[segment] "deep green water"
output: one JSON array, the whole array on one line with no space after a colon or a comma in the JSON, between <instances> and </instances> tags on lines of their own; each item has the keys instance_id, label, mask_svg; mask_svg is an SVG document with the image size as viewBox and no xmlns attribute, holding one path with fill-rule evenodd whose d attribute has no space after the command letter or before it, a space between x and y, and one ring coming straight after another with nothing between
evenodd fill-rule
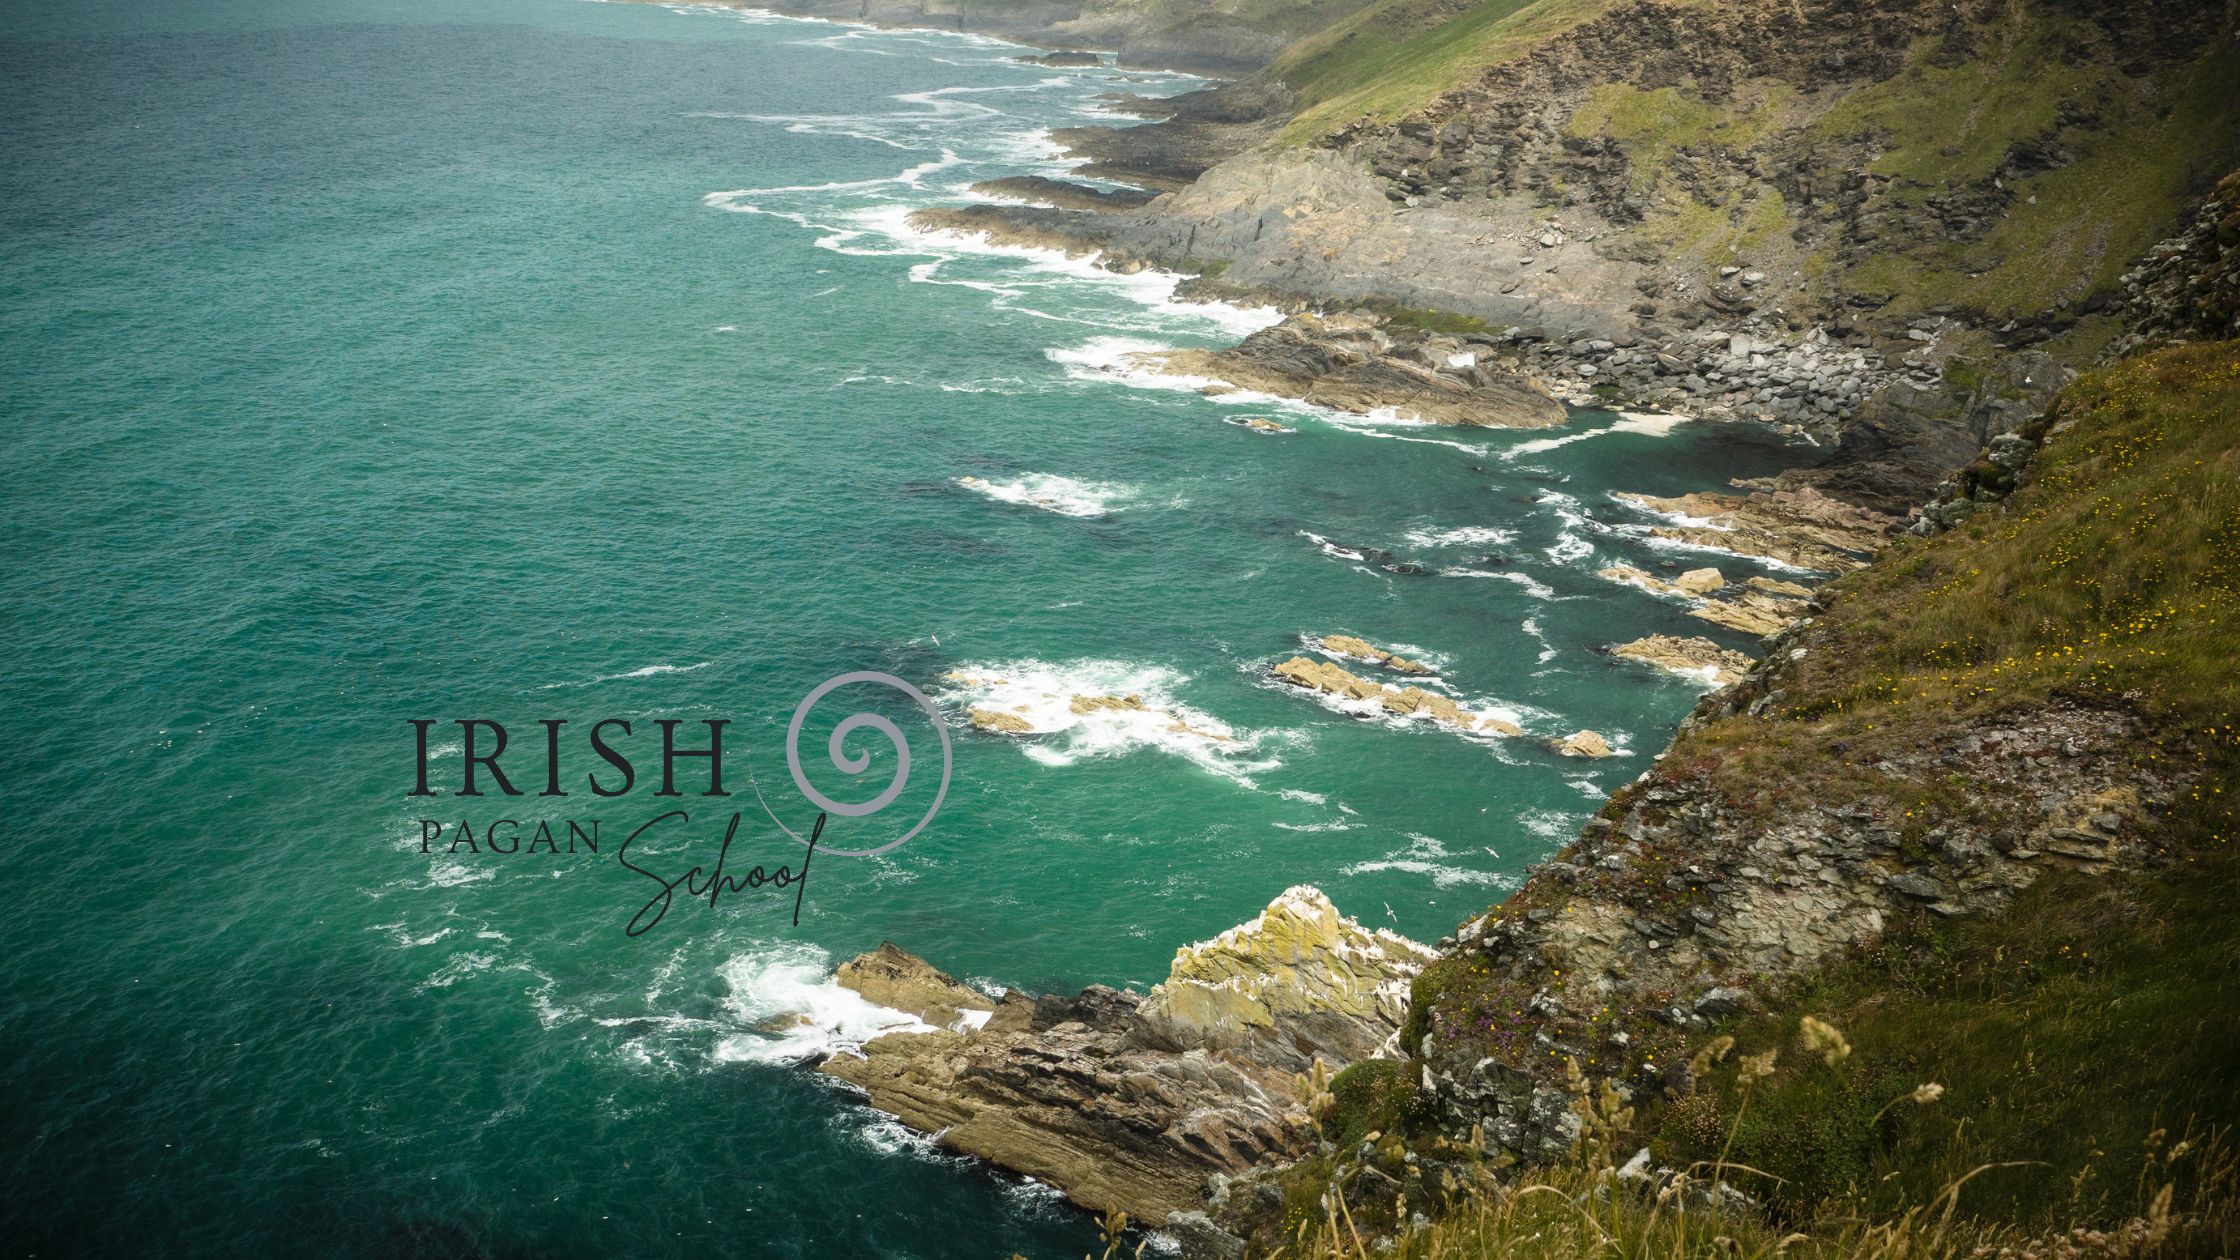
<instances>
[{"instance_id":1,"label":"deep green water","mask_svg":"<svg viewBox=\"0 0 2240 1260\"><path fill-rule=\"evenodd\" d=\"M1351 913L1429 940L1498 897L1660 748L1695 689L1595 654L1609 640L1708 628L1592 570L1671 559L1606 492L1701 489L1796 461L1756 429L1613 425L1605 413L1528 435L1364 422L1144 386L1102 369L1131 346L1223 344L1272 317L1165 304L1166 281L910 236L899 216L995 175L1057 172L1038 130L1080 121L1101 91L1183 91L1191 80L1017 66L990 41L578 0L10 4L0 56L0 469L7 916L0 924L0 1233L20 1255L1071 1257L1096 1231L1044 1189L933 1152L799 1065L803 1055L874 1031L882 1016L819 982L831 964L889 938L977 982L1037 990L1157 982L1176 946L1240 922L1290 883L1317 883ZM712 857L730 811L747 810L732 865L799 861L754 803L750 775L790 827L813 817L784 769L784 724L811 686L850 669L894 673L935 696L949 719L954 778L928 830L881 858L817 858L800 917L768 890L675 907L643 937L623 928L653 887L613 861L617 836L673 806L691 814L642 863L668 876ZM1599 765L1408 723L1357 720L1264 678L1308 634L1342 630L1437 661L1450 694L1549 736L1592 727L1627 754ZM829 833L844 848L884 843L931 804L940 751L926 718L857 687L820 704L800 747L820 790L860 801L893 770L884 738L855 788L824 757L833 722L865 707L899 722L918 764L897 805ZM602 854L420 853L421 819L601 824ZM704 719L726 718L726 798L658 798L660 718L698 747ZM458 798L460 717L504 722L517 797ZM625 719L634 790L594 797L589 726ZM1073 719L1071 694L1138 694L1207 738L1150 715ZM1047 734L1022 742L971 731L966 706L1024 707ZM434 719L436 798L412 798L414 718ZM565 719L564 799L544 798L542 719ZM1383 549L1440 576L1396 576L1343 552ZM779 1037L755 1025L790 1010L820 1023ZM1223 420L1273 415L1297 430L1271 438Z\"/></svg>"}]
</instances>

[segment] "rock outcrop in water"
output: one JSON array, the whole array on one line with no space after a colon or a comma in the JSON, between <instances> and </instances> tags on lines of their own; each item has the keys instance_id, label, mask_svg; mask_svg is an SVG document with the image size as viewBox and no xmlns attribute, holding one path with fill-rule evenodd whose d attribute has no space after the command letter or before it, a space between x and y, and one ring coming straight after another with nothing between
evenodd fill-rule
<instances>
[{"instance_id":1,"label":"rock outcrop in water","mask_svg":"<svg viewBox=\"0 0 2240 1260\"><path fill-rule=\"evenodd\" d=\"M1751 659L1742 653L1722 648L1710 639L1700 637L1684 639L1662 635L1652 635L1613 647L1609 649L1614 656L1642 662L1670 672L1697 677L1718 685L1740 682L1752 663Z\"/></svg>"},{"instance_id":2,"label":"rock outcrop in water","mask_svg":"<svg viewBox=\"0 0 2240 1260\"><path fill-rule=\"evenodd\" d=\"M1617 500L1670 521L1651 529L1651 537L1772 560L1802 568L1838 573L1856 568L1888 544L1892 532L1903 524L1904 518L1857 507L1807 488L1735 495L1696 492L1668 499L1620 492Z\"/></svg>"},{"instance_id":3,"label":"rock outcrop in water","mask_svg":"<svg viewBox=\"0 0 2240 1260\"><path fill-rule=\"evenodd\" d=\"M1186 349L1130 355L1126 365L1166 375L1199 378L1362 415L1387 409L1400 417L1450 425L1540 427L1562 423L1569 417L1562 404L1530 377L1476 366L1481 349L1468 345L1395 344L1376 333L1372 318L1341 316L1326 321L1303 313L1248 337L1236 347L1222 351Z\"/></svg>"},{"instance_id":4,"label":"rock outcrop in water","mask_svg":"<svg viewBox=\"0 0 2240 1260\"><path fill-rule=\"evenodd\" d=\"M1325 653L1374 662L1398 672L1417 675L1433 674L1437 672L1421 662L1399 656L1358 638L1344 635L1328 635L1309 641Z\"/></svg>"},{"instance_id":5,"label":"rock outcrop in water","mask_svg":"<svg viewBox=\"0 0 2240 1260\"><path fill-rule=\"evenodd\" d=\"M1401 1027L1409 984L1432 951L1387 930L1369 931L1340 913L1318 889L1294 886L1252 921L1178 952L1167 980L1145 997L1094 985L1075 998L1010 994L993 1006L983 1028L887 1034L864 1045L862 1056L836 1055L818 1070L866 1091L873 1105L952 1148L1048 1182L1092 1211L1117 1206L1137 1219L1154 1221L1205 1208L1209 1178L1297 1158L1312 1147L1312 1125L1294 1090L1294 1075L1317 1059L1333 1071L1380 1052ZM839 980L918 1004L900 1007L928 1021L972 994L922 961L888 944L843 966Z\"/></svg>"},{"instance_id":6,"label":"rock outcrop in water","mask_svg":"<svg viewBox=\"0 0 2240 1260\"><path fill-rule=\"evenodd\" d=\"M1377 702L1383 712L1401 716L1423 716L1463 729L1503 735L1522 735L1519 727L1491 714L1470 714L1446 697L1417 687L1392 688L1354 675L1335 664L1314 661L1305 657L1294 657L1271 667L1271 676L1293 685L1350 700Z\"/></svg>"}]
</instances>

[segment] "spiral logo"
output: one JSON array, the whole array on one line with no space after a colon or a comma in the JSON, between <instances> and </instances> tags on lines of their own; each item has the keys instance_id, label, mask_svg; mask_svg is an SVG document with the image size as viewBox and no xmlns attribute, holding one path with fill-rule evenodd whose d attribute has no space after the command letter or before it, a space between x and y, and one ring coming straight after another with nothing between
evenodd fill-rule
<instances>
[{"instance_id":1,"label":"spiral logo","mask_svg":"<svg viewBox=\"0 0 2240 1260\"><path fill-rule=\"evenodd\" d=\"M892 687L908 695L927 713L941 742L943 765L940 788L925 814L904 835L876 848L850 851L816 846L817 851L843 856L868 856L892 850L920 832L939 811L951 778L952 762L950 741L944 721L935 705L916 688L896 676L874 671L856 671L831 678L808 693L793 714L786 737L787 764L796 785L805 797L826 814L859 818L879 812L895 801L907 784L913 762L908 742L894 722L876 714L856 712L839 723L826 743L830 762L844 774L860 774L870 765L869 753L849 758L842 742L853 732L867 727L885 734L895 748L897 764L892 781L879 795L861 804L836 801L814 788L804 771L798 745L805 719L818 701L834 689L851 683L870 682ZM773 823L806 847L812 844L771 815Z\"/></svg>"}]
</instances>

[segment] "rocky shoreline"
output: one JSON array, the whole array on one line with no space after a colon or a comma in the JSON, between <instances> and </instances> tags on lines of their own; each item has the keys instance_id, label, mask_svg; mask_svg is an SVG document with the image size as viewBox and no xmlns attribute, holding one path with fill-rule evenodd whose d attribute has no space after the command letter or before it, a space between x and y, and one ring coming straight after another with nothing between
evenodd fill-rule
<instances>
[{"instance_id":1,"label":"rocky shoreline","mask_svg":"<svg viewBox=\"0 0 2240 1260\"><path fill-rule=\"evenodd\" d=\"M2123 279L2121 294L2077 289L2038 311L1991 311L1850 287L1881 254L1975 242L2027 205L2020 184L2075 160L2060 136L2098 123L2072 101L1982 180L1923 181L1869 170L1896 141L1864 134L1811 150L1801 136L1847 89L1887 81L1907 59L1816 6L1780 38L1759 38L1788 19L1719 0L1688 37L1663 7L1627 4L1401 119L1364 116L1302 147L1274 149L1297 102L1266 78L1160 101L1116 97L1112 106L1159 122L1054 132L1106 189L1045 178L992 181L974 191L1013 202L916 211L912 227L1086 258L1115 273L1172 272L1180 299L1275 306L1286 318L1229 348L1134 354L1112 369L1443 425L1532 428L1565 424L1569 407L1764 423L1818 452L1778 475L1677 496L1619 495L1661 541L1837 576L1870 563L1901 537L1956 527L2012 490L2071 371L2043 346L2134 307L2142 338L2229 334L2236 176ZM1726 761L1771 756L1760 718L1787 716L1811 739L1837 727L1786 707L1821 654L1838 652L1813 585L1672 564L1664 574L1614 566L1600 576L1688 606L1692 617L1763 638L1761 662L1699 638L1658 635L1606 648L1612 657L1698 680L1709 690L1680 731L1724 742L1660 758L1508 899L1431 947L1360 928L1313 889L1291 888L1254 921L1180 952L1166 982L1144 996L1093 987L1074 997L977 994L891 945L844 966L841 982L939 1029L883 1036L819 1069L943 1144L1059 1186L1075 1203L1173 1227L1187 1255L1238 1256L1284 1207L1275 1169L1328 1151L1315 1124L1318 1070L1390 1061L1450 1146L1476 1158L1554 1159L1580 1134L1573 1070L1609 1083L1622 1101L1689 1095L1688 1039L1722 1018L1757 1010L1899 921L1992 915L2051 869L2099 874L2157 864L2156 818L2192 780L2136 768L2137 717L2064 699L1952 724L1788 796L1720 775ZM1440 695L1424 664L1336 634L1269 669L1275 680L1353 713L1425 719L1479 735L1524 732ZM1757 139L1679 144L1643 182L1646 147L1573 127L1599 83L1622 83L1642 63L1736 114L1787 112ZM1972 804L1933 826L1909 824L1908 794L1965 783ZM1928 31L1944 14L1904 2L1885 15L1895 28ZM1585 730L1550 744L1566 756L1610 756L1602 738ZM983 730L1026 733L1016 714L973 711ZM1777 108L1764 75L1810 80Z\"/></svg>"},{"instance_id":2,"label":"rocky shoreline","mask_svg":"<svg viewBox=\"0 0 2240 1260\"><path fill-rule=\"evenodd\" d=\"M1390 311L1281 288L1239 288L1212 264L1185 199L1209 195L1202 179L1182 193L1155 196L1133 213L1085 208L1107 192L1047 180L987 190L1045 205L976 205L915 211L908 220L917 230L974 237L992 244L1058 251L1122 274L1161 268L1184 276L1177 297L1275 306L1290 313L1284 322L1224 351L1173 351L1136 356L1115 368L1204 380L1209 392L1246 389L1359 414L1384 410L1437 423L1529 427L1562 423L1569 406L1760 422L1830 450L1819 460L1748 486L1788 494L1818 493L1826 505L1905 518L1938 494L1938 485L1991 437L2019 428L2073 375L2040 351L2010 354L1983 365L1942 352L1932 341L1896 357L1851 343L1827 326L1778 331L1754 315L1681 331L1643 320L1567 310L1570 326L1523 322L1458 333L1433 332Z\"/></svg>"},{"instance_id":3,"label":"rocky shoreline","mask_svg":"<svg viewBox=\"0 0 2240 1260\"><path fill-rule=\"evenodd\" d=\"M1329 1072L1392 1050L1407 1009L1408 986L1434 953L1388 930L1366 930L1311 887L1283 891L1256 919L1178 951L1166 981L1144 996L1094 985L1075 996L1006 994L996 1002L891 944L841 966L838 983L926 1022L954 1015L937 1031L887 1034L825 1061L818 1070L863 1092L872 1104L953 1149L1052 1184L1089 1211L1117 1209L1152 1225L1204 1210L1210 1193L1226 1179L1295 1159L1313 1150L1315 1129L1295 1081L1318 1062Z\"/></svg>"}]
</instances>

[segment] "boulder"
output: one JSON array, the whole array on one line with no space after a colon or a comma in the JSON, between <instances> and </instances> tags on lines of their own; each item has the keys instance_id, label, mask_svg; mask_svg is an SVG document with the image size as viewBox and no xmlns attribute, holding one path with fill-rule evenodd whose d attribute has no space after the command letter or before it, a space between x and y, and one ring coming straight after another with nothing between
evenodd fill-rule
<instances>
[{"instance_id":1,"label":"boulder","mask_svg":"<svg viewBox=\"0 0 2240 1260\"><path fill-rule=\"evenodd\" d=\"M1174 1238L1179 1250L1180 1260L1242 1260L1246 1253L1246 1241L1213 1223L1203 1211L1170 1212L1166 1220L1166 1232Z\"/></svg>"},{"instance_id":2,"label":"boulder","mask_svg":"<svg viewBox=\"0 0 2240 1260\"><path fill-rule=\"evenodd\" d=\"M1759 590L1746 590L1739 598L1710 600L1701 607L1691 610L1690 616L1762 637L1783 630L1794 620L1807 614L1810 606L1805 600L1768 595Z\"/></svg>"},{"instance_id":3,"label":"boulder","mask_svg":"<svg viewBox=\"0 0 2240 1260\"><path fill-rule=\"evenodd\" d=\"M1321 637L1322 650L1334 654L1376 661L1388 667L1405 673L1428 674L1437 672L1420 662L1401 657L1358 638L1342 635L1330 635Z\"/></svg>"},{"instance_id":4,"label":"boulder","mask_svg":"<svg viewBox=\"0 0 2240 1260\"><path fill-rule=\"evenodd\" d=\"M1563 755L1598 758L1614 755L1613 751L1600 735L1590 730L1581 730L1561 741L1556 750Z\"/></svg>"},{"instance_id":5,"label":"boulder","mask_svg":"<svg viewBox=\"0 0 2240 1260\"><path fill-rule=\"evenodd\" d=\"M1673 583L1674 588L1689 594L1701 595L1722 589L1728 584L1718 569L1708 567L1683 573Z\"/></svg>"},{"instance_id":6,"label":"boulder","mask_svg":"<svg viewBox=\"0 0 2240 1260\"><path fill-rule=\"evenodd\" d=\"M1813 594L1810 588L1794 583L1784 582L1760 576L1748 579L1747 585L1753 589L1771 594L1800 599L1811 599Z\"/></svg>"},{"instance_id":7,"label":"boulder","mask_svg":"<svg viewBox=\"0 0 2240 1260\"><path fill-rule=\"evenodd\" d=\"M1681 523L1653 527L1651 536L1775 560L1804 568L1841 572L1861 566L1860 555L1871 555L1889 543L1889 527L1901 523L1901 518L1863 509L1827 496L1809 486L1741 496L1697 492L1670 499L1622 492L1614 498L1666 518L1682 518Z\"/></svg>"},{"instance_id":8,"label":"boulder","mask_svg":"<svg viewBox=\"0 0 2240 1260\"><path fill-rule=\"evenodd\" d=\"M1139 695L1131 695L1124 698L1109 696L1089 696L1073 695L1069 703L1069 711L1078 715L1084 715L1101 710L1124 712L1136 712L1147 711Z\"/></svg>"},{"instance_id":9,"label":"boulder","mask_svg":"<svg viewBox=\"0 0 2240 1260\"><path fill-rule=\"evenodd\" d=\"M1645 571L1625 566L1614 566L1597 572L1597 576L1612 581L1637 585L1654 593L1671 593L1675 588L1672 584L1664 582Z\"/></svg>"}]
</instances>

